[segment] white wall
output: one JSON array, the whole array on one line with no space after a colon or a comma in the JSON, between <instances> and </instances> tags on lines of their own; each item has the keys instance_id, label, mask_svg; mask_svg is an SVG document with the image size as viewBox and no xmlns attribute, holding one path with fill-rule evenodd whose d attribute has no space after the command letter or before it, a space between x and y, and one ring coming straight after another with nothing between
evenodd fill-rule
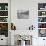
<instances>
[{"instance_id":1,"label":"white wall","mask_svg":"<svg viewBox=\"0 0 46 46\"><path fill-rule=\"evenodd\" d=\"M13 22L16 26L17 29L16 32L18 32L19 34L20 30L24 30L22 32L24 32L25 31L25 33L27 33L25 30L26 30L26 27L28 27L28 26L33 24L35 26L35 29L34 32L36 32L35 34L33 33L34 38L33 38L33 46L40 46L39 44L41 44L42 43L43 44L43 40L41 40L42 38L38 38L38 30L37 30L37 27L38 27L38 18L37 17L38 17L38 3L45 3L46 2L46 0L11 0L11 19L12 21L11 22ZM21 20L19 20L17 19L17 10L25 10L25 9L29 9L30 12L30 14L29 14L29 19L26 20L23 20L21 19ZM35 38L36 35L37 37ZM40 43L38 44L38 43ZM29 31L29 30L28 31ZM29 33L30 34L30 33ZM37 39L37 40L36 40Z\"/></svg>"},{"instance_id":2,"label":"white wall","mask_svg":"<svg viewBox=\"0 0 46 46\"><path fill-rule=\"evenodd\" d=\"M3 35L4 36L0 35L0 45L8 45L8 37L6 37ZM8 3L8 0L0 0L0 3ZM1 40L2 39L4 40Z\"/></svg>"},{"instance_id":3,"label":"white wall","mask_svg":"<svg viewBox=\"0 0 46 46\"><path fill-rule=\"evenodd\" d=\"M12 17L11 18L12 22L14 22L16 26L16 29L19 30L26 30L26 28L27 28L33 24L37 29L37 23L36 25L37 21L37 2L30 0L17 0L13 1L15 0L11 1L11 13ZM29 19L17 19L17 10L26 10L29 9ZM13 2L14 2L14 3L13 4ZM32 4L32 2L33 2L33 3Z\"/></svg>"},{"instance_id":4,"label":"white wall","mask_svg":"<svg viewBox=\"0 0 46 46\"><path fill-rule=\"evenodd\" d=\"M38 32L37 29L38 26L37 26L37 9L38 7L37 7L37 0L36 1L34 0L33 2L32 0L13 0L11 1L12 4L11 4L11 14L12 16L11 17L12 22L14 22L15 25L16 25L17 30L15 31L18 32L18 33L21 32L21 33L23 32L24 33L26 34L27 33L27 30L29 26L33 24L35 26L35 30L34 31L36 32L36 35L35 36L37 36L37 32ZM25 9L29 9L29 19L23 20L21 19L21 20L17 19L17 10L25 10ZM22 30L20 31L20 30ZM28 32L30 32L28 31ZM14 3L13 2L14 2ZM30 34L30 33L29 33ZM34 34L35 34L35 33Z\"/></svg>"},{"instance_id":5,"label":"white wall","mask_svg":"<svg viewBox=\"0 0 46 46\"><path fill-rule=\"evenodd\" d=\"M11 44L11 33L12 32L8 31L8 45L10 46Z\"/></svg>"},{"instance_id":6,"label":"white wall","mask_svg":"<svg viewBox=\"0 0 46 46\"><path fill-rule=\"evenodd\" d=\"M15 34L14 30L10 31L12 30L8 30L11 32L11 46L14 45L14 34Z\"/></svg>"}]
</instances>

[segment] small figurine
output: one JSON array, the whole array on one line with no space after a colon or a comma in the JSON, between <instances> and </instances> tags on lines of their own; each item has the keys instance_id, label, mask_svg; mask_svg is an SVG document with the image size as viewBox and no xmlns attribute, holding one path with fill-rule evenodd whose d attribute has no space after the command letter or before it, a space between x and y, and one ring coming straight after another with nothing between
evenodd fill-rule
<instances>
[{"instance_id":1,"label":"small figurine","mask_svg":"<svg viewBox=\"0 0 46 46\"><path fill-rule=\"evenodd\" d=\"M33 25L29 27L29 30L34 30L35 27Z\"/></svg>"},{"instance_id":2,"label":"small figurine","mask_svg":"<svg viewBox=\"0 0 46 46\"><path fill-rule=\"evenodd\" d=\"M11 30L16 30L16 26L13 25L13 23L11 23Z\"/></svg>"}]
</instances>

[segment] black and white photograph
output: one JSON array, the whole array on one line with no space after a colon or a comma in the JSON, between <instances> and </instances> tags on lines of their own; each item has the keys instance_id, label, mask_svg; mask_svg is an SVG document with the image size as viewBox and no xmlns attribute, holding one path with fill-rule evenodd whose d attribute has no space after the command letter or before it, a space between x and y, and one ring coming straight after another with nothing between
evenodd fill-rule
<instances>
[{"instance_id":1,"label":"black and white photograph","mask_svg":"<svg viewBox=\"0 0 46 46\"><path fill-rule=\"evenodd\" d=\"M29 10L17 10L17 18L20 19L29 19Z\"/></svg>"}]
</instances>

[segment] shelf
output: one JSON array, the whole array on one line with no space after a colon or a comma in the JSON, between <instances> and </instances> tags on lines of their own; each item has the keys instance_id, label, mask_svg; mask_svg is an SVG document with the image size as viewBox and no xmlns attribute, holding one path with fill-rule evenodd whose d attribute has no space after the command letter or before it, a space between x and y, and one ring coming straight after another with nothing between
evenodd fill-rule
<instances>
[{"instance_id":1,"label":"shelf","mask_svg":"<svg viewBox=\"0 0 46 46\"><path fill-rule=\"evenodd\" d=\"M0 10L1 11L9 11L7 10Z\"/></svg>"},{"instance_id":2,"label":"shelf","mask_svg":"<svg viewBox=\"0 0 46 46\"><path fill-rule=\"evenodd\" d=\"M46 15L42 16L37 16L40 17L46 17Z\"/></svg>"},{"instance_id":3,"label":"shelf","mask_svg":"<svg viewBox=\"0 0 46 46\"><path fill-rule=\"evenodd\" d=\"M40 11L46 11L46 10L37 10Z\"/></svg>"},{"instance_id":4,"label":"shelf","mask_svg":"<svg viewBox=\"0 0 46 46\"><path fill-rule=\"evenodd\" d=\"M7 16L0 16L1 17L9 17Z\"/></svg>"},{"instance_id":5,"label":"shelf","mask_svg":"<svg viewBox=\"0 0 46 46\"><path fill-rule=\"evenodd\" d=\"M46 28L37 28L40 29L46 29Z\"/></svg>"},{"instance_id":6,"label":"shelf","mask_svg":"<svg viewBox=\"0 0 46 46\"><path fill-rule=\"evenodd\" d=\"M37 22L40 23L46 23L46 22Z\"/></svg>"},{"instance_id":7,"label":"shelf","mask_svg":"<svg viewBox=\"0 0 46 46\"><path fill-rule=\"evenodd\" d=\"M9 23L7 22L0 22L1 23Z\"/></svg>"}]
</instances>

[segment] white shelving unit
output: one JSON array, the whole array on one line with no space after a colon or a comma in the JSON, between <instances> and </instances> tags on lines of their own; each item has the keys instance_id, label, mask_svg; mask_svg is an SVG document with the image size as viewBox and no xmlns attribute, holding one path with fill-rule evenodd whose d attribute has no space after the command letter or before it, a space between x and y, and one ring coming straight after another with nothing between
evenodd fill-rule
<instances>
[{"instance_id":1,"label":"white shelving unit","mask_svg":"<svg viewBox=\"0 0 46 46\"><path fill-rule=\"evenodd\" d=\"M9 26L9 19L10 17L9 17L9 13L11 12L9 11L9 6L8 6L9 4L8 4L8 0L0 0L0 28L2 28L3 26L1 26L2 25L4 24L5 27L5 23L7 25L7 30L3 29L0 31L0 35L1 37L0 37L0 45L8 45L8 29L9 27L8 26ZM3 33L3 35L1 31L5 30ZM3 9L3 8L6 8L6 9ZM6 20L5 22L4 20ZM1 40L2 38L3 40ZM7 18L5 19L5 18ZM6 6L6 7L5 6ZM2 12L2 13L1 12ZM7 12L7 13L6 13ZM4 18L4 19L3 18ZM6 20L7 19L7 20ZM6 32L5 31L6 31ZM4 32L5 32L5 33ZM7 36L6 36L7 35Z\"/></svg>"},{"instance_id":2,"label":"white shelving unit","mask_svg":"<svg viewBox=\"0 0 46 46\"><path fill-rule=\"evenodd\" d=\"M40 35L40 31L46 31L46 3L39 3L38 6L38 29ZM41 34L40 38L41 37L46 37L46 35L45 34ZM40 9L41 7L42 9ZM43 8L44 8L45 9L43 9ZM42 36L43 35L45 36Z\"/></svg>"}]
</instances>

